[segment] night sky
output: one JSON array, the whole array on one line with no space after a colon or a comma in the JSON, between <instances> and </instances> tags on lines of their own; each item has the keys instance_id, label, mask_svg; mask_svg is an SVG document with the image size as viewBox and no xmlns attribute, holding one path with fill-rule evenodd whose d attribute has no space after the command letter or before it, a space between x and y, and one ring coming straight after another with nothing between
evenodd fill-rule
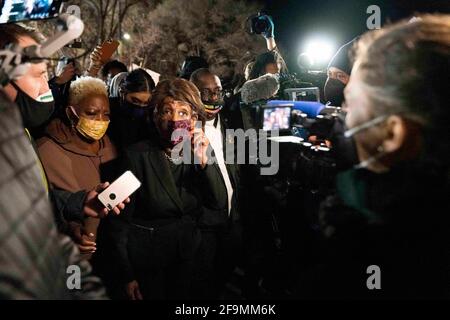
<instances>
[{"instance_id":1,"label":"night sky","mask_svg":"<svg viewBox=\"0 0 450 320\"><path fill-rule=\"evenodd\" d=\"M366 21L369 16L366 12L368 5L377 5L381 8L382 24L388 21L395 21L412 15L416 12L443 12L450 13L450 0L442 0L436 1L428 0L315 0L265 0L265 11L274 18L275 26L275 35L278 43L291 70L295 69L297 56L302 52L302 47L307 40L316 37L328 39L332 42L336 50L342 45L359 35L367 31Z\"/></svg>"}]
</instances>

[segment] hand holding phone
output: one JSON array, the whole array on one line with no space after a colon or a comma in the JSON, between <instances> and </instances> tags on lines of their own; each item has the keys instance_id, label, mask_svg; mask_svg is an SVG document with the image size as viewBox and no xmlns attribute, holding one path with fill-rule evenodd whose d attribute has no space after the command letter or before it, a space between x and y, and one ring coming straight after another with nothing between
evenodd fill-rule
<instances>
[{"instance_id":1,"label":"hand holding phone","mask_svg":"<svg viewBox=\"0 0 450 320\"><path fill-rule=\"evenodd\" d=\"M131 171L126 171L108 187L99 194L98 195L98 200L110 211L118 205L123 202L142 185L140 182L134 175Z\"/></svg>"},{"instance_id":2,"label":"hand holding phone","mask_svg":"<svg viewBox=\"0 0 450 320\"><path fill-rule=\"evenodd\" d=\"M100 61L104 64L108 61L117 49L120 43L116 40L110 39L103 42L100 46Z\"/></svg>"},{"instance_id":3,"label":"hand holding phone","mask_svg":"<svg viewBox=\"0 0 450 320\"><path fill-rule=\"evenodd\" d=\"M115 40L108 40L101 44L97 46L93 51L90 56L90 64L88 70L88 74L94 77L96 76L98 72L104 64L108 61L115 51L119 45L119 42Z\"/></svg>"},{"instance_id":4,"label":"hand holding phone","mask_svg":"<svg viewBox=\"0 0 450 320\"><path fill-rule=\"evenodd\" d=\"M108 215L109 211L98 199L98 194L100 193L110 186L110 182L105 182L98 185L91 190L87 192L84 202L83 207L83 216L87 217L98 218L103 218ZM111 210L117 215L119 215L121 211L125 208L126 204L130 202L130 198L126 198L122 203L120 203L115 207Z\"/></svg>"}]
</instances>

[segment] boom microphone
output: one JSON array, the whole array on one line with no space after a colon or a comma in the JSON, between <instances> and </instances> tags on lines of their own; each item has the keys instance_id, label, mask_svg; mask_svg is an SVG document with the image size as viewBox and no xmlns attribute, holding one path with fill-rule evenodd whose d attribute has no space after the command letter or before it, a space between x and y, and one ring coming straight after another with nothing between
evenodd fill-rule
<instances>
[{"instance_id":1,"label":"boom microphone","mask_svg":"<svg viewBox=\"0 0 450 320\"><path fill-rule=\"evenodd\" d=\"M252 103L256 101L262 100L266 100L272 97L277 93L280 88L279 79L279 75L273 74L267 74L252 80L245 82L241 89L241 97L242 101L246 104Z\"/></svg>"}]
</instances>

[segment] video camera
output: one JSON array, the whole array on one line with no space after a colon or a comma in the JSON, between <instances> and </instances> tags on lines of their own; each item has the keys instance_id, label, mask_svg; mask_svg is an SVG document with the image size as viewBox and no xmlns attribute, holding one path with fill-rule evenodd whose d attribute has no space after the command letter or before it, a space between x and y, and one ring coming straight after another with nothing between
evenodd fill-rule
<instances>
[{"instance_id":1,"label":"video camera","mask_svg":"<svg viewBox=\"0 0 450 320\"><path fill-rule=\"evenodd\" d=\"M319 102L315 101L300 101L278 100L268 100L242 107L243 113L246 117L244 123L245 129L253 128L258 129L262 129L269 132L273 130L279 130L281 135L291 135L299 137L306 141L312 136L322 140L333 140L333 129L336 121L343 121L345 114L340 107L326 106Z\"/></svg>"},{"instance_id":2,"label":"video camera","mask_svg":"<svg viewBox=\"0 0 450 320\"><path fill-rule=\"evenodd\" d=\"M260 34L267 33L270 29L270 23L269 16L267 15L263 12L259 12L258 14L252 15L247 18L247 23L249 24L248 29L251 35L252 34Z\"/></svg>"},{"instance_id":3,"label":"video camera","mask_svg":"<svg viewBox=\"0 0 450 320\"><path fill-rule=\"evenodd\" d=\"M245 131L250 128L261 129L270 137L273 130L277 130L280 137L271 139L280 143L280 178L289 180L289 185L299 187L305 190L326 194L334 187L334 177L337 172L339 158L334 147L335 136L340 133L335 131L343 123L345 115L341 108L328 106L316 101L267 100L241 107Z\"/></svg>"}]
</instances>

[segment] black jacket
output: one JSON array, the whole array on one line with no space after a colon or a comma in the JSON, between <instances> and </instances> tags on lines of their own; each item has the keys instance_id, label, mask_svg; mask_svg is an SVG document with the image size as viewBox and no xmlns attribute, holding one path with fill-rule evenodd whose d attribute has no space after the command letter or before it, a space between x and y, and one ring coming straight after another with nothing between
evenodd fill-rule
<instances>
[{"instance_id":1,"label":"black jacket","mask_svg":"<svg viewBox=\"0 0 450 320\"><path fill-rule=\"evenodd\" d=\"M200 221L200 227L211 227L220 226L224 225L227 221L236 221L240 219L240 206L239 204L240 200L239 196L241 192L240 187L240 169L238 164L234 163L228 164L226 163L227 170L233 190L233 195L231 201L231 210L229 216L229 220L222 216L214 218L207 215L204 215ZM221 116L217 119L220 119L221 129L222 133L223 153L225 157L227 145L235 151L234 139L231 137L227 137L226 131L229 127L226 118ZM222 183L222 188L226 191L225 181L218 165L214 164L212 167L217 171L220 178L221 178L219 182ZM234 159L237 159L236 154Z\"/></svg>"},{"instance_id":2,"label":"black jacket","mask_svg":"<svg viewBox=\"0 0 450 320\"><path fill-rule=\"evenodd\" d=\"M208 165L202 170L194 165L180 164L183 168L183 189L186 194L182 197L173 177L169 164L159 144L154 141L145 141L132 146L124 152L125 169L131 170L142 183L140 187L131 198L131 202L120 216L109 219L109 234L111 238L106 241L111 241L115 258L120 275L123 281L128 282L134 279L133 267L129 260L128 236L131 226L136 225L143 226L150 229L155 229L177 223L181 220L191 220L196 221L201 220L207 223L216 223L216 221L227 217L226 190L221 182L220 171L213 165Z\"/></svg>"},{"instance_id":3,"label":"black jacket","mask_svg":"<svg viewBox=\"0 0 450 320\"><path fill-rule=\"evenodd\" d=\"M448 297L450 285L450 253L449 231L450 225L448 200L448 185L445 174L436 174L431 167L412 168L413 164L403 164L384 174L377 174L364 170L356 171L357 181L338 196L331 197L323 203L321 212L322 242L311 243L318 258L317 264L309 268L312 272L303 271L300 285L303 297L370 299L376 298L387 299L421 299ZM381 271L381 290L369 290L365 284L370 275L366 269L372 265L379 266ZM350 205L348 200L364 190L364 197L359 197L361 205Z\"/></svg>"}]
</instances>

